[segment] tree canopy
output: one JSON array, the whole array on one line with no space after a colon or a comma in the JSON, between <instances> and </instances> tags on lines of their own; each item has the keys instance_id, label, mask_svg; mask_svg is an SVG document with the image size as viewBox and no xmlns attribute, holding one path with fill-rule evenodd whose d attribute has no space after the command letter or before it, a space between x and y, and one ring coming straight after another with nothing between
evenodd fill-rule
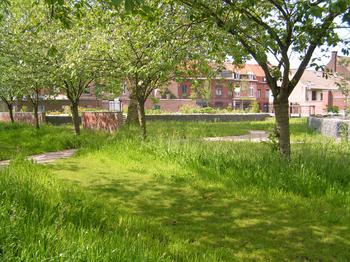
<instances>
[{"instance_id":1,"label":"tree canopy","mask_svg":"<svg viewBox=\"0 0 350 262\"><path fill-rule=\"evenodd\" d=\"M229 0L219 1L189 0L181 0L177 1L185 5L196 20L205 17L211 18L207 22L215 23L223 32L234 37L240 44L244 50L250 54L259 64L262 68L273 93L277 124L277 133L279 137L281 155L290 156L290 146L288 112L288 98L309 64L316 48L325 45L334 46L341 40L336 31L337 19L344 20L349 15L350 5L349 0L339 0L333 1L323 0L313 1L283 0L269 0L263 1L251 0L233 1ZM293 52L299 54L301 61L294 75L290 76L291 62L290 56ZM273 56L276 62L274 66L269 59L269 55Z\"/></svg>"}]
</instances>

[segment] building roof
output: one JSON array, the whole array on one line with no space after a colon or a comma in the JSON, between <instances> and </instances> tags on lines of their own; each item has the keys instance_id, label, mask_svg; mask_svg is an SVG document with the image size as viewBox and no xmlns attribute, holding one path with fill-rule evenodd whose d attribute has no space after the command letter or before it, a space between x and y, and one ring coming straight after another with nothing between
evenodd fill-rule
<instances>
[{"instance_id":1,"label":"building roof","mask_svg":"<svg viewBox=\"0 0 350 262\"><path fill-rule=\"evenodd\" d=\"M265 74L263 70L260 65L256 64L245 64L241 66L238 66L228 62L225 62L224 65L225 69L229 71L236 72L242 74L253 74L256 76L265 77Z\"/></svg>"},{"instance_id":2,"label":"building roof","mask_svg":"<svg viewBox=\"0 0 350 262\"><path fill-rule=\"evenodd\" d=\"M333 51L331 54L331 58L326 67L328 69L333 73L336 75L342 76L348 78L350 78L350 57L344 56L338 56L337 51Z\"/></svg>"},{"instance_id":3,"label":"building roof","mask_svg":"<svg viewBox=\"0 0 350 262\"><path fill-rule=\"evenodd\" d=\"M347 77L350 77L350 57L342 56L337 56L337 71L338 73L343 74Z\"/></svg>"},{"instance_id":4,"label":"building roof","mask_svg":"<svg viewBox=\"0 0 350 262\"><path fill-rule=\"evenodd\" d=\"M299 82L299 84L301 84L307 86L311 89L335 90L338 89L336 82L337 78L331 76L327 78L323 77L323 72L312 70L305 70ZM290 71L290 76L292 76L296 73L296 69L294 69Z\"/></svg>"}]
</instances>

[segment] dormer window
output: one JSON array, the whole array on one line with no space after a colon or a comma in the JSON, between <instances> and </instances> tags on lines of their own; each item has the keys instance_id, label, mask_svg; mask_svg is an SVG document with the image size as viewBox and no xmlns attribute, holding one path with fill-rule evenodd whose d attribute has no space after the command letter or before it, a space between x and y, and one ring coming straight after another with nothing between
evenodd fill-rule
<instances>
[{"instance_id":1,"label":"dormer window","mask_svg":"<svg viewBox=\"0 0 350 262\"><path fill-rule=\"evenodd\" d=\"M227 70L221 72L221 77L224 78L232 78L232 72Z\"/></svg>"},{"instance_id":2,"label":"dormer window","mask_svg":"<svg viewBox=\"0 0 350 262\"><path fill-rule=\"evenodd\" d=\"M250 72L248 72L247 76L248 74L248 79L251 80L255 80L256 79L254 74Z\"/></svg>"}]
</instances>

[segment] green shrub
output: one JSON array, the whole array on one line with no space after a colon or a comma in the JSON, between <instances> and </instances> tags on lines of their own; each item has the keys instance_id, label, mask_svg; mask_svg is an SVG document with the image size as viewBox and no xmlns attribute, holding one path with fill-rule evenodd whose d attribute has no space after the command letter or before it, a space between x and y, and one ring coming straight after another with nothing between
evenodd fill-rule
<instances>
[{"instance_id":1,"label":"green shrub","mask_svg":"<svg viewBox=\"0 0 350 262\"><path fill-rule=\"evenodd\" d=\"M21 112L28 112L28 107L26 106L22 106L21 108Z\"/></svg>"},{"instance_id":2,"label":"green shrub","mask_svg":"<svg viewBox=\"0 0 350 262\"><path fill-rule=\"evenodd\" d=\"M337 106L328 106L327 108L327 112L332 113L338 114L339 112L339 107Z\"/></svg>"},{"instance_id":3,"label":"green shrub","mask_svg":"<svg viewBox=\"0 0 350 262\"><path fill-rule=\"evenodd\" d=\"M159 98L155 97L151 97L152 104L155 105L159 104L160 100Z\"/></svg>"},{"instance_id":4,"label":"green shrub","mask_svg":"<svg viewBox=\"0 0 350 262\"><path fill-rule=\"evenodd\" d=\"M259 113L260 111L260 107L258 103L256 102L258 101L254 101L251 106L250 111L252 113Z\"/></svg>"}]
</instances>

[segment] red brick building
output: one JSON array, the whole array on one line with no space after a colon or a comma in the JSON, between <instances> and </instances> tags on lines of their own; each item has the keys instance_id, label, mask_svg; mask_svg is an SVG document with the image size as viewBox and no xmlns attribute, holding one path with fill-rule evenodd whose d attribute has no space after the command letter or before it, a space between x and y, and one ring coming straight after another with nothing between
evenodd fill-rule
<instances>
[{"instance_id":1,"label":"red brick building","mask_svg":"<svg viewBox=\"0 0 350 262\"><path fill-rule=\"evenodd\" d=\"M326 68L330 70L333 74L333 78L334 78L336 82L338 82L343 78L347 79L350 83L350 57L343 56L339 56L336 51L333 51L329 62L326 66ZM345 99L346 101L346 99L340 90L336 90L332 91L332 102L333 106L337 106L341 109L345 109L346 105Z\"/></svg>"},{"instance_id":2,"label":"red brick building","mask_svg":"<svg viewBox=\"0 0 350 262\"><path fill-rule=\"evenodd\" d=\"M158 106L161 110L171 112L177 112L183 105L194 106L208 106L216 108L225 108L230 107L239 110L244 110L250 108L255 101L258 104L260 111L268 112L269 108L269 101L270 89L266 81L265 75L261 67L256 64L247 64L241 67L236 66L229 63L224 63L224 68L218 76L210 80L208 88L209 95L205 98L201 96L201 92L197 92L196 89L205 88L205 84L209 82L206 77L201 77L189 79L182 82L171 81L166 88L166 93L156 90L150 96L159 98ZM120 97L124 108L128 106L129 102L129 92L126 89ZM155 106L149 98L145 105L146 109L151 109ZM200 83L198 87L193 87L195 81Z\"/></svg>"},{"instance_id":3,"label":"red brick building","mask_svg":"<svg viewBox=\"0 0 350 262\"><path fill-rule=\"evenodd\" d=\"M266 81L265 75L261 67L256 64L246 64L242 67L235 66L230 63L224 63L224 68L218 76L211 80L209 84L210 90L210 94L208 102L209 106L217 108L224 108L231 107L234 109L239 109L243 110L251 107L254 101L258 104L261 111L268 111L269 101L270 89ZM196 97L196 95L192 93L195 92L191 86L193 81L194 80L188 80L178 84L177 97L180 98ZM201 97L197 97L199 104L203 103ZM207 81L203 78L198 78L199 81Z\"/></svg>"}]
</instances>

